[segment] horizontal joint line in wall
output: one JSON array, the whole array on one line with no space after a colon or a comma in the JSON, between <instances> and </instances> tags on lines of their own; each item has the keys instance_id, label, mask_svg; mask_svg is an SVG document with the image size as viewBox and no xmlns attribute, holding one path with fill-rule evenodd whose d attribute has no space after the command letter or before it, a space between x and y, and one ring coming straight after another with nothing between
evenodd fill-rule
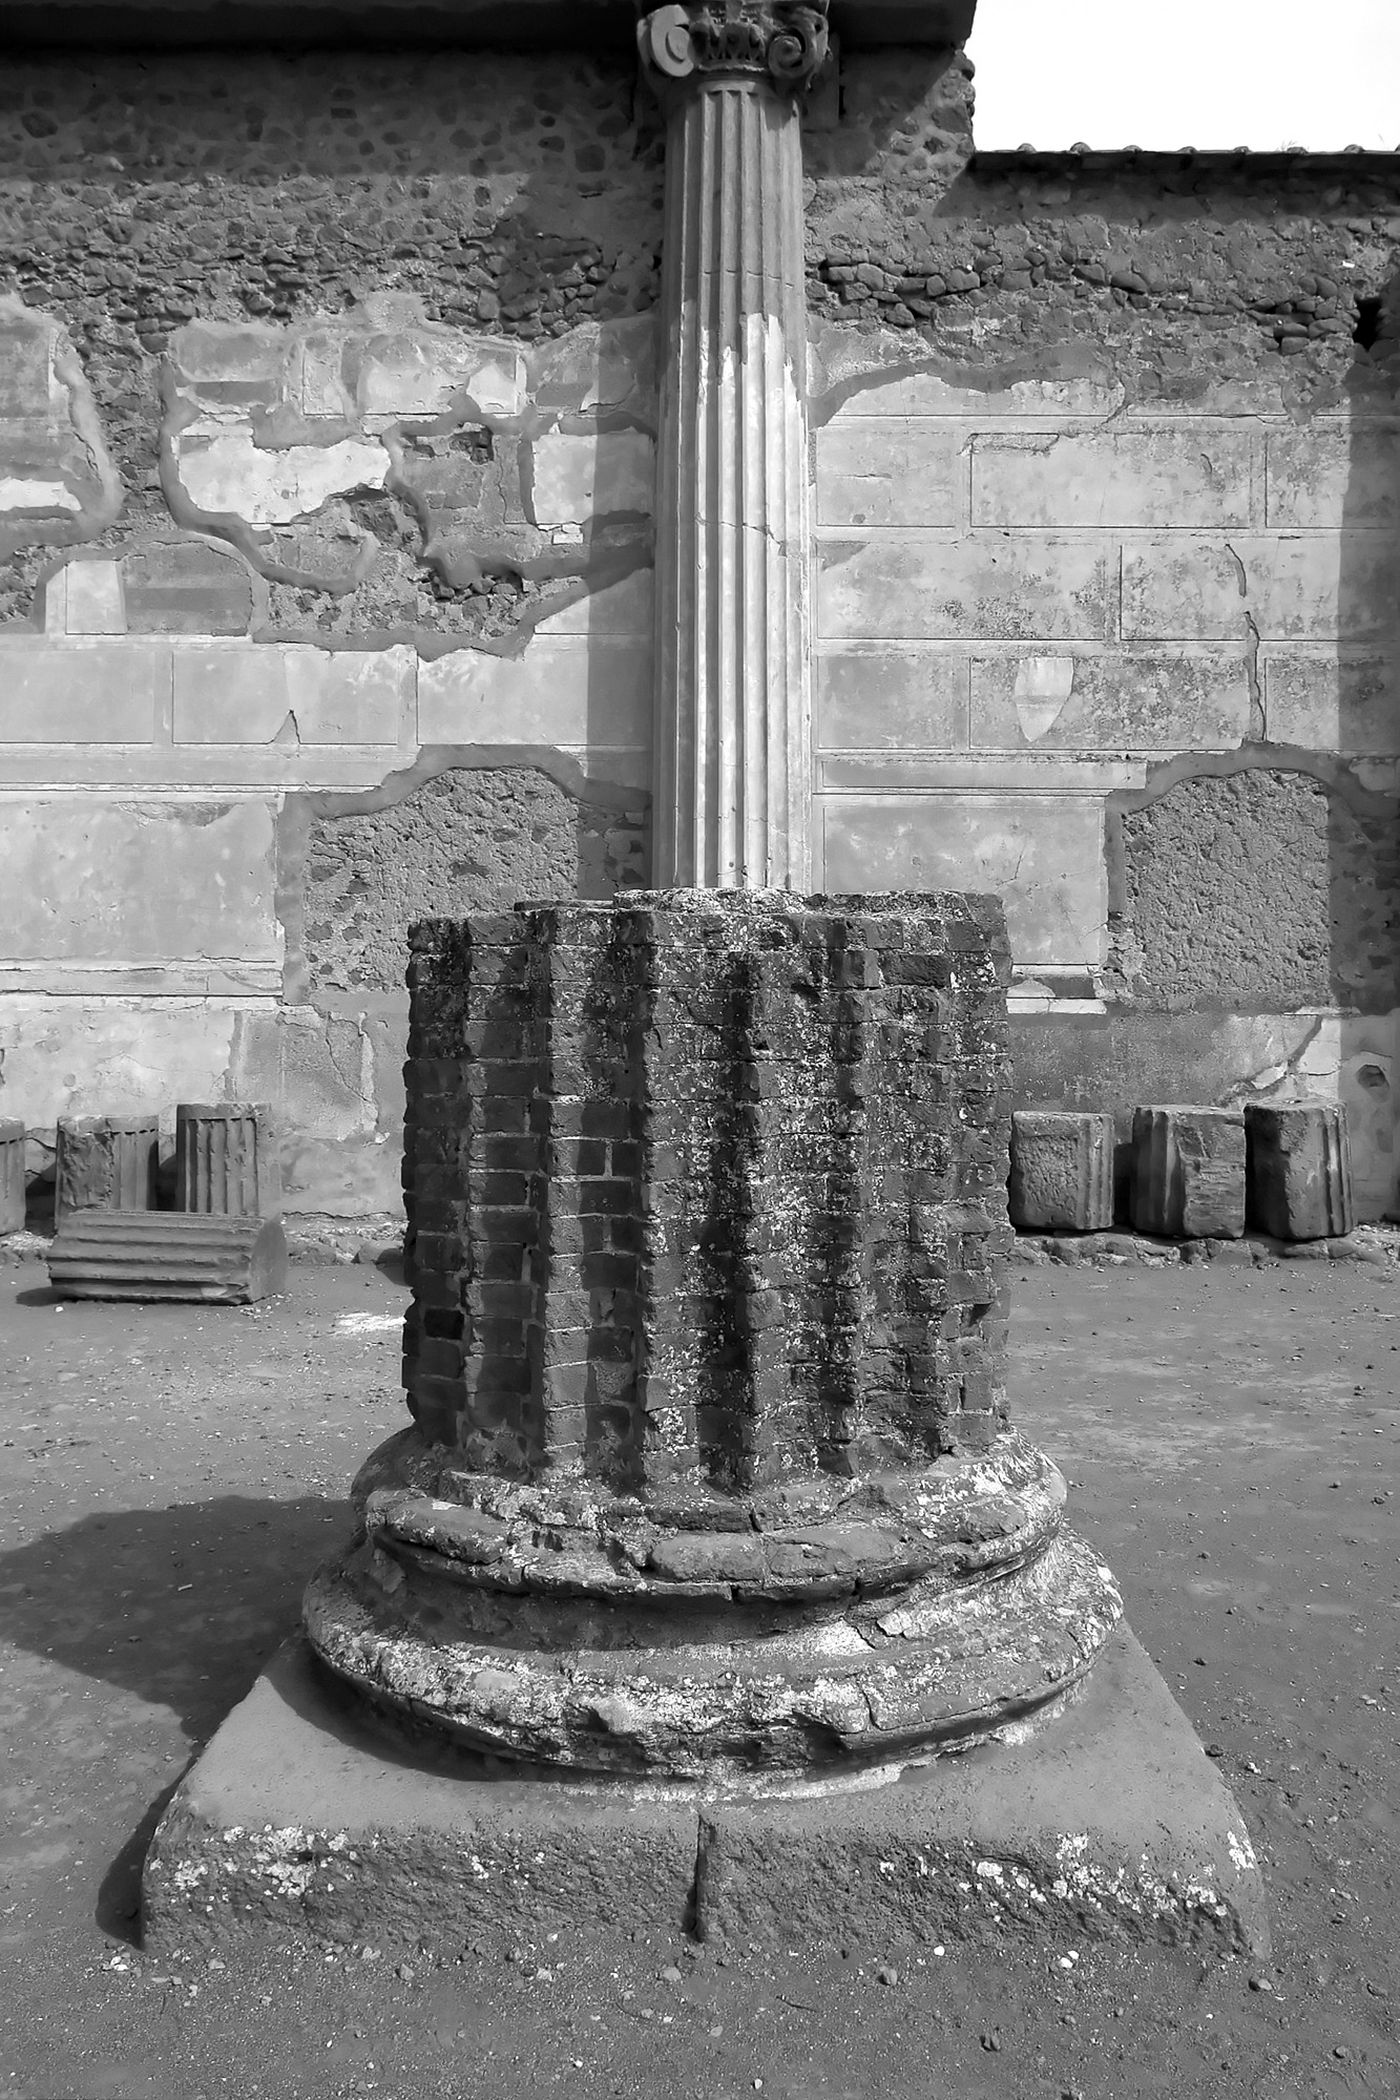
<instances>
[{"instance_id":1,"label":"horizontal joint line in wall","mask_svg":"<svg viewBox=\"0 0 1400 2100\"><path fill-rule=\"evenodd\" d=\"M100 991L77 987L67 989L35 986L0 990L0 1000L46 1000L79 999L89 1004L147 1008L154 1000L171 1007L204 1010L211 1006L239 1005L277 1011L286 1003L280 994L262 993L164 991L159 988L121 991Z\"/></svg>"},{"instance_id":2,"label":"horizontal joint line in wall","mask_svg":"<svg viewBox=\"0 0 1400 2100\"><path fill-rule=\"evenodd\" d=\"M222 798L242 796L264 796L282 784L275 781L192 781L186 778L173 782L156 777L113 781L109 777L97 782L60 776L0 784L0 800L19 799L28 800L43 794L78 795L90 800L128 801L133 793L157 793L164 800L205 801L214 791ZM4 763L4 747L0 747L0 770Z\"/></svg>"},{"instance_id":3,"label":"horizontal joint line in wall","mask_svg":"<svg viewBox=\"0 0 1400 2100\"><path fill-rule=\"evenodd\" d=\"M813 791L816 799L823 802L858 800L863 804L945 794L984 799L1002 799L1013 795L1017 797L1054 796L1061 799L1076 795L1099 800L1114 790L1114 783L1067 780L1037 784L1013 780L1008 782L921 781L904 784L879 783L865 786L858 783L826 784Z\"/></svg>"},{"instance_id":4,"label":"horizontal joint line in wall","mask_svg":"<svg viewBox=\"0 0 1400 2100\"><path fill-rule=\"evenodd\" d=\"M813 535L818 542L881 538L933 545L950 545L1023 536L1050 537L1081 542L1125 540L1131 542L1178 536L1205 539L1247 538L1254 540L1334 540L1343 532L1348 536L1387 542L1395 540L1395 527L1383 525L1323 525L1319 526L1232 524L1223 522L1207 525L1115 525L1037 524L952 526L912 525L820 524Z\"/></svg>"},{"instance_id":5,"label":"horizontal joint line in wall","mask_svg":"<svg viewBox=\"0 0 1400 2100\"><path fill-rule=\"evenodd\" d=\"M894 749L877 747L817 746L817 757L824 762L899 765L917 765L996 766L1011 761L1018 765L1039 764L1048 767L1081 763L1116 765L1133 764L1144 758L1181 755L1182 745L1178 740L1154 745L1057 745L1046 751L1010 745L901 746Z\"/></svg>"},{"instance_id":6,"label":"horizontal joint line in wall","mask_svg":"<svg viewBox=\"0 0 1400 2100\"><path fill-rule=\"evenodd\" d=\"M814 645L815 656L840 656L870 650L934 650L947 653L1030 652L1063 656L1067 661L1097 661L1160 653L1164 647L1187 654L1237 655L1242 645L1238 638L1216 639L1148 640L1133 638L1108 643L1102 639L1018 638L973 635L969 636L893 637L821 637ZM1261 646L1336 647L1324 642L1285 644L1275 640ZM1359 652L1376 654L1363 643L1346 645Z\"/></svg>"}]
</instances>

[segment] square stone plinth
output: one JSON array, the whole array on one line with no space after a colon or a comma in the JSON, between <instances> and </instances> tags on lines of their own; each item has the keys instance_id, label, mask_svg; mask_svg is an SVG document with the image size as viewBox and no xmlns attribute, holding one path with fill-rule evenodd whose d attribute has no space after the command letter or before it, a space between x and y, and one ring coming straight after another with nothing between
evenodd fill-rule
<instances>
[{"instance_id":1,"label":"square stone plinth","mask_svg":"<svg viewBox=\"0 0 1400 2100\"><path fill-rule=\"evenodd\" d=\"M1020 1230L1096 1232L1113 1228L1115 1124L1111 1114L1095 1112L1020 1110L1012 1114L1009 1202L1012 1223Z\"/></svg>"},{"instance_id":2,"label":"square stone plinth","mask_svg":"<svg viewBox=\"0 0 1400 2100\"><path fill-rule=\"evenodd\" d=\"M143 1883L144 1944L165 1959L180 1951L235 1958L255 1941L299 1940L427 1949L446 1960L484 1933L512 1936L569 1926L693 1932L710 1941L906 1946L1022 1930L1056 1940L1101 1935L1259 1953L1268 1945L1262 1881L1241 1815L1154 1667L1131 1634L1121 1627L1075 1701L1024 1739L937 1759L882 1784L812 1788L801 1797L726 1798L617 1782L588 1785L465 1762L419 1764L401 1740L369 1731L297 1639L288 1643L183 1779L154 1838Z\"/></svg>"},{"instance_id":3,"label":"square stone plinth","mask_svg":"<svg viewBox=\"0 0 1400 2100\"><path fill-rule=\"evenodd\" d=\"M1248 1104L1245 1110L1248 1156L1249 1220L1254 1227L1281 1240L1307 1241L1346 1235L1354 1223L1351 1166L1345 1106L1323 1102L1307 1102L1294 1105Z\"/></svg>"},{"instance_id":4,"label":"square stone plinth","mask_svg":"<svg viewBox=\"0 0 1400 2100\"><path fill-rule=\"evenodd\" d=\"M23 1230L26 1216L25 1125L17 1119L0 1119L0 1235Z\"/></svg>"},{"instance_id":5,"label":"square stone plinth","mask_svg":"<svg viewBox=\"0 0 1400 2100\"><path fill-rule=\"evenodd\" d=\"M1140 1106L1134 1113L1132 1223L1137 1231L1166 1238L1239 1238L1244 1234L1246 1218L1246 1144L1243 1111L1207 1106Z\"/></svg>"}]
</instances>

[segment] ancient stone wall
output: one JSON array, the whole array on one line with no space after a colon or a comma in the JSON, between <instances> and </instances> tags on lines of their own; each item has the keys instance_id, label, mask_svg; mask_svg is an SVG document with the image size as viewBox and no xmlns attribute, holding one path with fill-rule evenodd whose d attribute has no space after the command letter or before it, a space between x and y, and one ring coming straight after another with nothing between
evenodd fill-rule
<instances>
[{"instance_id":1,"label":"ancient stone wall","mask_svg":"<svg viewBox=\"0 0 1400 2100\"><path fill-rule=\"evenodd\" d=\"M833 886L985 883L1005 894L1019 983L1014 997L1021 1100L1128 1110L1133 1101L1341 1095L1351 1111L1368 1214L1394 1204L1397 879L1393 844L1400 757L1396 574L1400 572L1400 166L1393 157L971 156L966 73L869 59L851 73L839 125L810 132L809 293L821 372L814 409L818 530L817 829Z\"/></svg>"},{"instance_id":2,"label":"ancient stone wall","mask_svg":"<svg viewBox=\"0 0 1400 2100\"><path fill-rule=\"evenodd\" d=\"M44 1134L59 1115L247 1093L280 1104L290 1207L363 1211L396 1201L404 1005L390 959L410 916L501 908L549 883L588 896L646 877L659 127L626 58L220 53L13 63L0 89L0 787L10 816L0 842L13 933L0 960L0 1108ZM1354 1115L1363 1212L1394 1202L1396 639L1400 466L1398 169L1390 158L973 157L967 69L949 53L848 53L806 116L818 618L814 808L818 879L832 888L997 888L1007 900L1022 1099L1127 1108L1141 1098L1340 1095Z\"/></svg>"},{"instance_id":3,"label":"ancient stone wall","mask_svg":"<svg viewBox=\"0 0 1400 2100\"><path fill-rule=\"evenodd\" d=\"M0 788L9 798L0 856L14 909L3 962L0 1055L6 1109L46 1136L61 1113L241 1094L278 1103L290 1208L358 1212L398 1207L406 925L427 910L477 911L562 887L593 897L640 878L645 857L653 383L650 320L657 261L660 146L628 66L499 57L218 55L17 62L0 83L0 371Z\"/></svg>"}]
</instances>

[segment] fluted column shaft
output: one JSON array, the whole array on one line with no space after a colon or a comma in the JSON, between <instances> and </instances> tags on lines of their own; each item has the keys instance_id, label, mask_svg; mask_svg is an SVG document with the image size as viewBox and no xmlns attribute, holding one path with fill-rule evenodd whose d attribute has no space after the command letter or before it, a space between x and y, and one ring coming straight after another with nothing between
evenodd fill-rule
<instances>
[{"instance_id":1,"label":"fluted column shaft","mask_svg":"<svg viewBox=\"0 0 1400 2100\"><path fill-rule=\"evenodd\" d=\"M817 9L670 7L642 23L643 53L668 109L662 308L663 349L657 521L654 879L661 886L810 888L811 699L807 572L809 512L805 386L806 336L799 92L825 53L825 25Z\"/></svg>"}]
</instances>

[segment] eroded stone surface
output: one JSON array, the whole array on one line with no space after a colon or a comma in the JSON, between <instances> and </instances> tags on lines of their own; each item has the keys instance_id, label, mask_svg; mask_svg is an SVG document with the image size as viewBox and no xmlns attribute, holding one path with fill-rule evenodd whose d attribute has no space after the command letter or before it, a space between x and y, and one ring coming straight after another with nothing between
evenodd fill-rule
<instances>
[{"instance_id":1,"label":"eroded stone surface","mask_svg":"<svg viewBox=\"0 0 1400 2100\"><path fill-rule=\"evenodd\" d=\"M1350 1234L1354 1220L1349 1139L1345 1108L1333 1103L1311 1102L1290 1106L1250 1103L1245 1108L1250 1219L1257 1228L1282 1240L1312 1241Z\"/></svg>"},{"instance_id":2,"label":"eroded stone surface","mask_svg":"<svg viewBox=\"0 0 1400 2100\"><path fill-rule=\"evenodd\" d=\"M1110 1938L1264 1954L1269 1943L1262 1877L1240 1813L1141 1647L1123 1627L1074 1697L1046 1708L1042 1727L1014 1726L976 1752L851 1786L759 1778L737 1793L687 1785L624 1788L528 1769L516 1775L463 1749L445 1765L381 1734L364 1704L350 1705L312 1664L301 1642L287 1644L182 1782L157 1831L143 1881L143 1945L156 1956L229 1954L265 1939L371 1945L451 1959L483 1931L503 1937L613 1924L737 1945L918 1948L960 1938L995 1950L1023 1931L1041 1944Z\"/></svg>"},{"instance_id":3,"label":"eroded stone surface","mask_svg":"<svg viewBox=\"0 0 1400 2100\"><path fill-rule=\"evenodd\" d=\"M259 1217L116 1209L82 1211L64 1218L46 1256L52 1288L63 1297L106 1300L247 1304L284 1291L287 1283L287 1250L280 1223Z\"/></svg>"},{"instance_id":4,"label":"eroded stone surface","mask_svg":"<svg viewBox=\"0 0 1400 2100\"><path fill-rule=\"evenodd\" d=\"M1110 1231L1114 1221L1114 1120L1111 1115L1089 1112L1015 1111L1012 1120L1009 1198L1011 1221L1020 1230Z\"/></svg>"},{"instance_id":5,"label":"eroded stone surface","mask_svg":"<svg viewBox=\"0 0 1400 2100\"><path fill-rule=\"evenodd\" d=\"M60 1226L70 1214L92 1210L142 1210L154 1207L159 1137L157 1115L59 1118L55 1165L55 1219Z\"/></svg>"},{"instance_id":6,"label":"eroded stone surface","mask_svg":"<svg viewBox=\"0 0 1400 2100\"><path fill-rule=\"evenodd\" d=\"M1245 1125L1242 1111L1212 1107L1152 1106L1137 1109L1133 1127L1133 1224L1139 1232L1177 1238L1239 1238L1245 1230Z\"/></svg>"},{"instance_id":7,"label":"eroded stone surface","mask_svg":"<svg viewBox=\"0 0 1400 2100\"><path fill-rule=\"evenodd\" d=\"M25 1125L17 1119L0 1119L0 1233L20 1232L24 1229L26 1216Z\"/></svg>"},{"instance_id":8,"label":"eroded stone surface","mask_svg":"<svg viewBox=\"0 0 1400 2100\"><path fill-rule=\"evenodd\" d=\"M183 1104L177 1104L175 1136L176 1208L187 1213L274 1218L281 1210L281 1177L270 1107L266 1104Z\"/></svg>"}]
</instances>

